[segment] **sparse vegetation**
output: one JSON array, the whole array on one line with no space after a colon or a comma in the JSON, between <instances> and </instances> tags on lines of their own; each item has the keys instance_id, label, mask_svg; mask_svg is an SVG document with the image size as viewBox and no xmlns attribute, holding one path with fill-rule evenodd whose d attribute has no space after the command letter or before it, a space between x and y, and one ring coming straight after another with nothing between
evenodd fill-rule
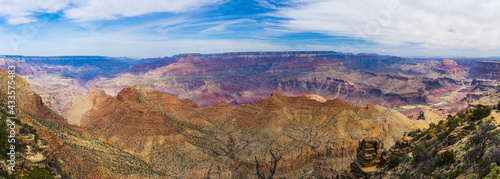
<instances>
[{"instance_id":1,"label":"sparse vegetation","mask_svg":"<svg viewBox=\"0 0 500 179\"><path fill-rule=\"evenodd\" d=\"M438 160L436 162L437 165L441 167L442 166L452 164L455 162L455 155L453 151L446 150L441 156L439 156Z\"/></svg>"},{"instance_id":2,"label":"sparse vegetation","mask_svg":"<svg viewBox=\"0 0 500 179\"><path fill-rule=\"evenodd\" d=\"M446 120L438 122L437 124L430 124L429 128L425 130L415 130L407 134L416 142L412 152L412 157L410 165L398 165L396 174L391 174L391 178L400 178L404 175L398 172L403 172L411 174L411 178L460 178L466 176L471 176L468 178L495 178L500 172L498 165L500 162L500 149L498 146L500 143L500 131L494 124L492 119L485 119L490 115L493 108L479 104L477 108L473 108L460 112L455 115L449 115ZM388 162L386 167L390 170L395 170L394 163ZM457 144L460 148L453 147L458 141L462 142ZM456 150L461 150L466 152L460 152Z\"/></svg>"},{"instance_id":3,"label":"sparse vegetation","mask_svg":"<svg viewBox=\"0 0 500 179\"><path fill-rule=\"evenodd\" d=\"M54 176L50 175L50 173L45 169L36 169L34 170L24 177L22 178L27 179L54 179Z\"/></svg>"},{"instance_id":4,"label":"sparse vegetation","mask_svg":"<svg viewBox=\"0 0 500 179\"><path fill-rule=\"evenodd\" d=\"M495 127L497 126L493 125L491 121L486 121L488 122L481 123L476 131L470 138L468 142L470 147L471 145L471 149L467 152L466 156L466 160L472 163L476 162L482 158L486 151L487 147L492 145L496 145L500 142L498 137L499 135L499 131L494 131Z\"/></svg>"},{"instance_id":5,"label":"sparse vegetation","mask_svg":"<svg viewBox=\"0 0 500 179\"><path fill-rule=\"evenodd\" d=\"M499 167L496 163L492 163L491 165L490 163L490 168L491 168L490 172L483 178L485 179L493 179L497 178L500 173L500 165Z\"/></svg>"},{"instance_id":6,"label":"sparse vegetation","mask_svg":"<svg viewBox=\"0 0 500 179\"><path fill-rule=\"evenodd\" d=\"M497 163L495 164L500 165L500 147L496 146L492 146L488 151L488 152L484 158L484 161L487 163Z\"/></svg>"},{"instance_id":7,"label":"sparse vegetation","mask_svg":"<svg viewBox=\"0 0 500 179\"><path fill-rule=\"evenodd\" d=\"M257 158L257 156L255 156L256 168L256 172L259 179L273 179L274 176L277 170L277 166L282 157L278 152L271 149L270 148L269 152L272 158L269 166L267 163L265 164L268 169L269 167L269 175L267 178L265 172L261 172L261 168L259 162Z\"/></svg>"},{"instance_id":8,"label":"sparse vegetation","mask_svg":"<svg viewBox=\"0 0 500 179\"><path fill-rule=\"evenodd\" d=\"M400 174L398 178L401 179L411 179L411 174L409 172L405 172L401 174L401 176Z\"/></svg>"},{"instance_id":9,"label":"sparse vegetation","mask_svg":"<svg viewBox=\"0 0 500 179\"><path fill-rule=\"evenodd\" d=\"M317 149L319 146L329 140L328 131L331 130L330 126L332 119L330 118L323 118L319 116L312 114L296 114L290 119L289 124L290 128L287 131L287 135L295 139L308 146L313 150Z\"/></svg>"},{"instance_id":10,"label":"sparse vegetation","mask_svg":"<svg viewBox=\"0 0 500 179\"><path fill-rule=\"evenodd\" d=\"M488 106L479 104L475 110L474 111L472 117L471 115L471 120L473 121L477 121L486 117L490 115L491 113L492 108L491 108Z\"/></svg>"},{"instance_id":11,"label":"sparse vegetation","mask_svg":"<svg viewBox=\"0 0 500 179\"><path fill-rule=\"evenodd\" d=\"M6 150L8 146L7 147L7 142L6 142L8 137L7 130L7 126L6 122L2 119L0 122L0 155L0 159L6 159Z\"/></svg>"},{"instance_id":12,"label":"sparse vegetation","mask_svg":"<svg viewBox=\"0 0 500 179\"><path fill-rule=\"evenodd\" d=\"M7 170L6 172L3 168L1 169L0 170L0 178L9 179L14 179L14 177L8 174Z\"/></svg>"},{"instance_id":13,"label":"sparse vegetation","mask_svg":"<svg viewBox=\"0 0 500 179\"><path fill-rule=\"evenodd\" d=\"M401 157L396 155L395 155L391 156L391 157L388 164L388 168L391 169L399 165L401 161Z\"/></svg>"},{"instance_id":14,"label":"sparse vegetation","mask_svg":"<svg viewBox=\"0 0 500 179\"><path fill-rule=\"evenodd\" d=\"M424 144L419 144L414 147L413 152L413 157L414 164L418 164L431 158L431 155L428 153L429 151L430 146L427 145L427 143L422 143Z\"/></svg>"}]
</instances>

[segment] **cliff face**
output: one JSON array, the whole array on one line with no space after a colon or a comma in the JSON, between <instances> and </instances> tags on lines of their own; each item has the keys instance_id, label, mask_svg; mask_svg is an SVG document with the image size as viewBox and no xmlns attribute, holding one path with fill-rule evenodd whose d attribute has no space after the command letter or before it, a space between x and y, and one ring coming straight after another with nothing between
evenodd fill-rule
<instances>
[{"instance_id":1,"label":"cliff face","mask_svg":"<svg viewBox=\"0 0 500 179\"><path fill-rule=\"evenodd\" d=\"M377 170L376 167L384 163L383 156L386 152L384 147L382 143L379 138L373 137L367 137L362 140L359 144L356 157L351 164L350 172L345 178L361 178L365 176L369 173L371 173Z\"/></svg>"},{"instance_id":2,"label":"cliff face","mask_svg":"<svg viewBox=\"0 0 500 179\"><path fill-rule=\"evenodd\" d=\"M10 56L5 58L18 60L22 75L42 98L46 105L58 113L68 117L73 115L66 114L73 102L78 103L85 101L83 96L93 87L104 90L108 95L115 96L123 87L143 84L162 93L167 93L182 99L191 99L201 107L213 106L222 100L233 106L247 104L264 99L275 90L287 95L315 94L331 100L337 97L354 104L375 104L387 107L410 104L440 102L435 98L437 93L429 90L433 84L422 84L430 79L452 78L458 83L467 72L467 68L459 65L452 60L432 60L416 63L408 59L372 54L349 54L325 51L327 52L270 52L228 53L204 55L200 54L183 54L165 58L135 60L123 58L97 57L34 57ZM452 86L435 86L434 89L445 89L438 93L455 90ZM86 109L91 105L87 100ZM0 67L4 59L0 57Z\"/></svg>"},{"instance_id":3,"label":"cliff face","mask_svg":"<svg viewBox=\"0 0 500 179\"><path fill-rule=\"evenodd\" d=\"M99 89L93 88L91 88L86 96L76 96L63 108L62 112L62 116L66 119L69 124L78 125L80 125L81 119L84 113L92 109L92 107L103 101L109 97L104 91Z\"/></svg>"},{"instance_id":4,"label":"cliff face","mask_svg":"<svg viewBox=\"0 0 500 179\"><path fill-rule=\"evenodd\" d=\"M500 80L500 62L490 61L478 61L476 65L472 68L471 72L471 76L475 78L482 78L489 79Z\"/></svg>"},{"instance_id":5,"label":"cliff face","mask_svg":"<svg viewBox=\"0 0 500 179\"><path fill-rule=\"evenodd\" d=\"M26 174L35 169L40 168L46 168L52 175L69 176L76 178L100 178L110 174L119 177L125 177L132 174L139 176L152 175L150 167L144 164L144 162L125 152L95 139L82 136L79 132L83 132L81 128L67 124L64 118L60 116L51 110L42 102L42 98L37 94L32 91L27 82L16 75L15 79L16 97L16 113L19 120L16 122L21 129L39 137L33 140L33 136L29 135L24 135L26 132L17 131L19 139L19 144L24 143L27 147L24 153L20 147L15 150L21 154L17 158L19 173L15 173L16 176ZM0 103L2 111L6 111L7 87L8 75L6 71L0 69Z\"/></svg>"},{"instance_id":6,"label":"cliff face","mask_svg":"<svg viewBox=\"0 0 500 179\"><path fill-rule=\"evenodd\" d=\"M435 66L435 70L445 74L453 74L451 75L467 73L469 70L469 68L462 66L458 65L454 60L447 59L443 59L440 63Z\"/></svg>"},{"instance_id":7,"label":"cliff face","mask_svg":"<svg viewBox=\"0 0 500 179\"><path fill-rule=\"evenodd\" d=\"M350 157L356 155L357 141L366 136L382 137L384 145L391 146L406 131L411 129L414 122L395 111L371 105L359 107L339 100L325 100L318 96L305 95L291 98L274 91L268 98L247 105L231 106L224 102L205 108L199 108L188 100L180 100L168 94L162 94L143 85L124 87L115 97L109 98L98 104L85 114L82 123L89 136L97 138L130 153L144 161L159 173L167 173L173 176L202 178L208 176L238 176L246 178L255 176L255 156L259 162L269 161L269 150L279 151L282 158L278 165L279 171L278 176L289 177L298 175L305 176L333 176L349 168ZM217 173L212 167L219 168Z\"/></svg>"}]
</instances>

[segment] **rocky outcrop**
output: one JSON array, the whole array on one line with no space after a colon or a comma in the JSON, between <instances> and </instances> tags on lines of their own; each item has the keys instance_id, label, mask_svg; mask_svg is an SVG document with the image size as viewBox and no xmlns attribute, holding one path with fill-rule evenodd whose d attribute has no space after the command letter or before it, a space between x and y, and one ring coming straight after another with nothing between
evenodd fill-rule
<instances>
[{"instance_id":1,"label":"rocky outcrop","mask_svg":"<svg viewBox=\"0 0 500 179\"><path fill-rule=\"evenodd\" d=\"M388 149L386 153L384 153L383 157L383 161L388 162L390 157L393 155L400 156L404 156L411 152L412 152L413 149L415 145L415 142L414 142L412 137L406 135L406 132L405 134L401 140L399 141L393 146Z\"/></svg>"},{"instance_id":2,"label":"rocky outcrop","mask_svg":"<svg viewBox=\"0 0 500 179\"><path fill-rule=\"evenodd\" d=\"M449 74L453 75L463 73L467 73L469 70L469 68L458 65L454 60L447 59L443 59L440 63L436 65L434 70L435 70L441 73L451 75Z\"/></svg>"},{"instance_id":3,"label":"rocky outcrop","mask_svg":"<svg viewBox=\"0 0 500 179\"><path fill-rule=\"evenodd\" d=\"M369 137L371 138L364 138L359 145L358 149L357 150L357 158L358 162L362 164L363 167L371 167L376 166L380 164L383 151L384 147L383 144L380 139L373 137Z\"/></svg>"},{"instance_id":4,"label":"rocky outcrop","mask_svg":"<svg viewBox=\"0 0 500 179\"><path fill-rule=\"evenodd\" d=\"M18 128L16 144L26 143L26 153L21 152L20 148L15 147L22 157L18 157L20 163L16 167L24 173L16 173L16 176L25 174L33 169L46 167L47 170L54 176L60 175L64 177L81 178L102 178L109 175L124 178L132 174L142 176L149 175L153 175L151 168L129 153L125 152L96 139L82 136L83 131L78 127L69 124L65 122L64 118L58 115L45 105L39 95L32 91L27 82L16 75L15 79L16 115L21 120L16 122ZM0 108L4 114L8 108L4 105L7 98L7 81L10 80L6 71L0 69ZM31 135L20 135L26 132L39 136L35 141ZM22 132L18 129L22 126L26 128ZM41 140L45 141L40 145Z\"/></svg>"},{"instance_id":5,"label":"rocky outcrop","mask_svg":"<svg viewBox=\"0 0 500 179\"><path fill-rule=\"evenodd\" d=\"M410 119L416 120L418 124L422 124L423 127L426 128L428 127L428 124L435 123L437 123L445 117L441 111L428 107L416 107L411 109L405 110L400 112L405 115Z\"/></svg>"},{"instance_id":6,"label":"rocky outcrop","mask_svg":"<svg viewBox=\"0 0 500 179\"><path fill-rule=\"evenodd\" d=\"M471 76L475 78L482 78L489 79L500 80L500 62L496 61L478 61L471 71Z\"/></svg>"},{"instance_id":7,"label":"rocky outcrop","mask_svg":"<svg viewBox=\"0 0 500 179\"><path fill-rule=\"evenodd\" d=\"M107 142L140 158L160 171L169 173L175 176L185 177L188 172L190 177L203 178L211 170L206 166L221 166L221 173L231 172L231 174L245 178L252 177L255 171L254 161L256 156L263 161L269 160L269 154L264 149L270 144L279 143L282 158L278 167L280 176L289 178L294 172L307 171L300 176L332 177L349 168L349 158L356 154L356 141L366 136L373 136L384 138L379 144L392 145L405 132L413 127L413 122L395 111L376 106L368 105L360 107L347 103L339 99L325 100L317 96L304 95L295 97L286 96L278 92L274 92L267 98L247 105L231 106L224 102L205 108L201 108L167 94L162 94L143 85L124 87L115 97L109 98L95 106L85 114L85 118L82 122L86 132L91 136ZM305 129L313 129L314 136L309 137ZM214 162L210 164L197 162L201 160ZM222 158L222 161L217 160L213 157ZM180 152L184 155L173 155Z\"/></svg>"},{"instance_id":8,"label":"rocky outcrop","mask_svg":"<svg viewBox=\"0 0 500 179\"><path fill-rule=\"evenodd\" d=\"M359 147L357 149L357 153L356 157L353 161L350 166L350 171L347 177L350 178L361 178L365 176L369 173L376 171L377 169L376 167L383 162L384 147L380 139L373 137L368 137L370 138L365 138L359 143Z\"/></svg>"},{"instance_id":9,"label":"rocky outcrop","mask_svg":"<svg viewBox=\"0 0 500 179\"><path fill-rule=\"evenodd\" d=\"M425 120L425 116L423 111L420 111L418 115L417 120Z\"/></svg>"},{"instance_id":10,"label":"rocky outcrop","mask_svg":"<svg viewBox=\"0 0 500 179\"><path fill-rule=\"evenodd\" d=\"M350 172L346 175L341 178L362 178L369 174L377 171L379 167L388 162L391 156L395 155L400 156L404 156L411 152L415 146L415 142L405 133L402 139L388 149L384 148L383 144L379 138L373 137L364 138L359 144L356 157L350 165Z\"/></svg>"},{"instance_id":11,"label":"rocky outcrop","mask_svg":"<svg viewBox=\"0 0 500 179\"><path fill-rule=\"evenodd\" d=\"M462 100L468 103L472 103L479 100L484 97L491 96L491 93L487 91L486 92L482 92L472 93L467 94L467 97Z\"/></svg>"},{"instance_id":12,"label":"rocky outcrop","mask_svg":"<svg viewBox=\"0 0 500 179\"><path fill-rule=\"evenodd\" d=\"M80 125L80 123L84 113L92 109L92 107L103 101L109 97L104 91L99 89L93 88L91 88L86 96L74 96L70 103L67 104L62 111L62 116L66 118L68 123L71 124L76 125Z\"/></svg>"}]
</instances>

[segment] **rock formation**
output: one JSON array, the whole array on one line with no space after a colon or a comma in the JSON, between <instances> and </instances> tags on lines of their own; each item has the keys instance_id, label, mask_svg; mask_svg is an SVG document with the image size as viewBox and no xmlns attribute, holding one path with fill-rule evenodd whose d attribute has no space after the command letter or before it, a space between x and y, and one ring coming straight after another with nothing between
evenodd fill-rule
<instances>
[{"instance_id":1,"label":"rock formation","mask_svg":"<svg viewBox=\"0 0 500 179\"><path fill-rule=\"evenodd\" d=\"M369 174L376 172L380 167L389 162L390 157L394 155L399 156L404 156L411 152L415 146L415 142L405 133L404 137L394 145L388 149L384 148L384 146L380 139L375 137L368 137L363 139L359 144L356 157L350 165L350 172L346 175L342 178L360 178L364 177Z\"/></svg>"},{"instance_id":2,"label":"rock formation","mask_svg":"<svg viewBox=\"0 0 500 179\"><path fill-rule=\"evenodd\" d=\"M92 107L103 101L109 97L104 91L99 89L93 88L91 88L86 96L74 96L70 103L67 104L62 111L62 116L66 118L69 124L78 125L80 125L81 118L82 118L84 113L92 109Z\"/></svg>"},{"instance_id":3,"label":"rock formation","mask_svg":"<svg viewBox=\"0 0 500 179\"><path fill-rule=\"evenodd\" d=\"M476 65L472 68L471 72L471 76L477 78L482 78L489 79L500 80L500 62L496 61L478 61Z\"/></svg>"},{"instance_id":4,"label":"rock formation","mask_svg":"<svg viewBox=\"0 0 500 179\"><path fill-rule=\"evenodd\" d=\"M359 140L366 136L377 136L385 139L380 142L390 146L405 132L412 128L413 122L395 111L371 105L367 105L360 107L346 103L339 99L322 101L319 97L304 96L290 97L274 92L268 98L246 105L234 107L222 102L208 108L199 108L190 101L180 100L168 94L163 94L143 85L137 85L124 88L117 96L109 98L95 106L85 114L81 124L89 135L114 145L142 159L159 171L167 172L174 176L185 177L187 172L191 176L204 177L205 173L199 171L209 171L207 163L199 163L198 160L214 161L213 165L223 166L222 174L228 172L244 177L251 177L255 172L252 163L255 155L263 160L268 157L267 152L262 150L271 146L279 148L283 158L277 175L287 177L297 171L313 171L300 174L304 176L335 176L337 172L349 168L349 158L356 153L356 145L354 141ZM321 163L319 168L310 168L312 163ZM187 157L176 156L175 153L185 153ZM215 158L220 158L221 162L216 162Z\"/></svg>"},{"instance_id":5,"label":"rock formation","mask_svg":"<svg viewBox=\"0 0 500 179\"><path fill-rule=\"evenodd\" d=\"M469 71L469 68L458 65L454 60L447 59L443 59L440 63L435 66L435 70L445 74L449 74L453 75L461 73L465 73Z\"/></svg>"},{"instance_id":6,"label":"rock formation","mask_svg":"<svg viewBox=\"0 0 500 179\"><path fill-rule=\"evenodd\" d=\"M365 176L369 173L371 173L377 170L377 166L383 162L383 158L384 148L381 140L375 137L370 137L368 138L364 138L359 144L356 157L353 161L350 166L350 172L347 178L361 178Z\"/></svg>"},{"instance_id":7,"label":"rock formation","mask_svg":"<svg viewBox=\"0 0 500 179\"><path fill-rule=\"evenodd\" d=\"M338 98L357 105L366 104L373 104L391 107L403 105L440 102L436 97L457 89L460 85L458 79L462 79L468 69L450 60L444 59L439 64L436 60L416 63L413 59L365 54L356 55L334 52L249 52L245 53L199 54L182 54L171 57L134 60L123 58L99 57L36 57L8 56L3 59L18 59L19 71L52 110L67 117L72 116L70 122L77 125L76 113L68 114L69 107L78 101L85 101L83 97L92 86L104 90L108 95L116 96L123 87L143 84L160 92L170 94L181 99L189 99L195 102L201 107L208 107L224 101L233 106L251 103L265 98L275 90L285 95L296 96L304 94L318 95L330 100ZM86 109L91 105L86 103ZM443 77L453 78L452 80Z\"/></svg>"},{"instance_id":8,"label":"rock formation","mask_svg":"<svg viewBox=\"0 0 500 179\"><path fill-rule=\"evenodd\" d=\"M58 115L45 105L39 95L32 91L27 82L18 76L15 77L16 116L20 119L16 122L18 129L24 126L23 132L17 130L18 138L17 144L26 143L25 153L19 148L20 157L18 159L19 173L13 173L17 176L26 174L36 168L47 168L53 177L58 175L77 178L101 178L110 174L117 177L125 177L129 175L144 176L149 176L153 175L151 168L135 157L128 153L95 139L82 136L82 132L81 128L70 125L66 122L64 118ZM4 114L7 110L6 102L7 96L8 73L4 70L0 70L0 108ZM35 141L31 135L20 135L27 132L38 136Z\"/></svg>"}]
</instances>

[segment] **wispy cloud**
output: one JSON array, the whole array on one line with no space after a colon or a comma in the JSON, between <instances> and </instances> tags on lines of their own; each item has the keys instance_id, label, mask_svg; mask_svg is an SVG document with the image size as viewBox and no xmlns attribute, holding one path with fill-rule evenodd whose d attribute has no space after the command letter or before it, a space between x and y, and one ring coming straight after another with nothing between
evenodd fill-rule
<instances>
[{"instance_id":1,"label":"wispy cloud","mask_svg":"<svg viewBox=\"0 0 500 179\"><path fill-rule=\"evenodd\" d=\"M69 3L68 0L14 0L16 1L8 0L0 0L0 17L6 18L8 24L14 25L36 21L36 20L33 16L37 13L54 13L62 10L68 7Z\"/></svg>"},{"instance_id":2,"label":"wispy cloud","mask_svg":"<svg viewBox=\"0 0 500 179\"><path fill-rule=\"evenodd\" d=\"M143 0L139 1L135 0L86 0L84 1L78 1L74 3L74 7L68 9L64 11L65 16L71 19L74 19L78 21L106 20L116 19L122 17L132 17L152 13L164 12L177 13L192 11L195 11L203 6L222 2L222 0Z\"/></svg>"},{"instance_id":3,"label":"wispy cloud","mask_svg":"<svg viewBox=\"0 0 500 179\"><path fill-rule=\"evenodd\" d=\"M302 31L315 32L359 38L373 41L380 44L393 45L402 45L408 43L412 43L425 48L452 48L461 49L465 48L486 49L494 49L500 47L500 22L497 17L500 17L500 1L492 0L475 1L471 0L445 1L426 0L420 1L392 0L369 1L357 0L346 1L334 0L302 0L296 1L296 6L281 8L272 15L286 19L279 24L285 28Z\"/></svg>"},{"instance_id":4,"label":"wispy cloud","mask_svg":"<svg viewBox=\"0 0 500 179\"><path fill-rule=\"evenodd\" d=\"M500 51L500 1L492 0L465 0L447 1L425 0L420 1L398 0L381 0L377 1L355 0L346 1L338 0L140 0L0 0L0 54L47 55L99 55L122 56L162 56L188 52L204 52L208 53L234 51L323 50L333 50L356 53L369 52L408 56L417 55L443 55L498 56Z\"/></svg>"},{"instance_id":5,"label":"wispy cloud","mask_svg":"<svg viewBox=\"0 0 500 179\"><path fill-rule=\"evenodd\" d=\"M123 17L133 17L153 13L180 13L184 12L195 11L205 6L225 2L222 0L143 0L139 1L135 0L14 0L0 0L0 17L5 17L10 25L14 25L36 21L35 15L42 13L62 13L64 17L80 22L102 20L111 20Z\"/></svg>"}]
</instances>

